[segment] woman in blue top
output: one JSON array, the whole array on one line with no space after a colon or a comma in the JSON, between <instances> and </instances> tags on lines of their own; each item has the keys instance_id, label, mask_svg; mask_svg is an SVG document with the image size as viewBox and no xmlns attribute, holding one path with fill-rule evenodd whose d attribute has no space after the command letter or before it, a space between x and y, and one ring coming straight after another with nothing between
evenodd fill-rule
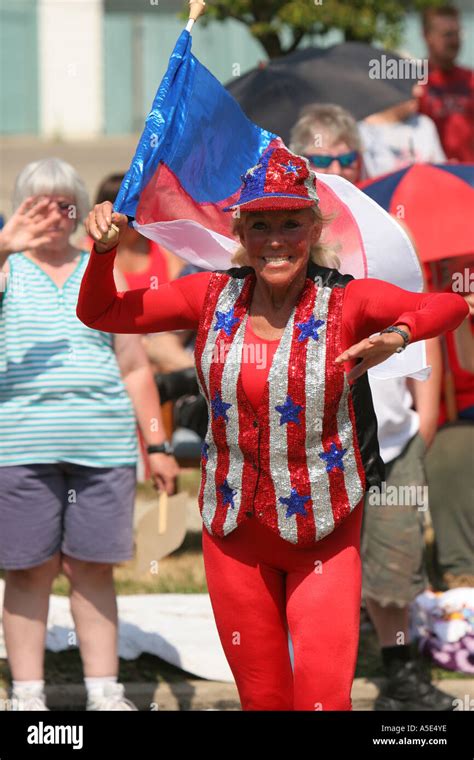
<instances>
[{"instance_id":1,"label":"woman in blue top","mask_svg":"<svg viewBox=\"0 0 474 760\"><path fill-rule=\"evenodd\" d=\"M17 179L13 204L16 211L0 233L0 480L0 566L6 570L3 622L8 658L13 680L12 709L45 710L43 664L49 596L52 582L61 569L71 583L71 611L75 622L88 694L88 710L136 709L123 695L123 686L117 683L117 614L112 565L133 557L133 512L137 461L136 420L149 447L165 442L159 399L152 373L139 335L114 335L89 329L76 318L77 295L89 255L70 244L70 236L90 209L85 186L71 165L52 157L26 165ZM178 467L173 457L164 453L151 453L150 467L155 487L171 492ZM123 275L116 273L117 286L126 291Z\"/></svg>"}]
</instances>

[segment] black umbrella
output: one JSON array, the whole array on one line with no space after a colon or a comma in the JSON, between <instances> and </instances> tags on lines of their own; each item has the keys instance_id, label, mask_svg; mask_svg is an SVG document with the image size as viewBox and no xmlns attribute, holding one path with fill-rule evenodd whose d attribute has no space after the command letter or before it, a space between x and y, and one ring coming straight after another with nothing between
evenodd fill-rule
<instances>
[{"instance_id":1,"label":"black umbrella","mask_svg":"<svg viewBox=\"0 0 474 760\"><path fill-rule=\"evenodd\" d=\"M410 98L412 89L418 78L415 65L410 66L409 61L387 50L380 50L366 43L348 42L325 48L306 48L258 67L238 78L227 83L226 87L242 107L249 118L264 128L276 133L287 142L291 128L294 124L302 107L314 102L335 103L345 108L359 121L370 114L386 109ZM395 74L396 78L387 78Z\"/></svg>"}]
</instances>

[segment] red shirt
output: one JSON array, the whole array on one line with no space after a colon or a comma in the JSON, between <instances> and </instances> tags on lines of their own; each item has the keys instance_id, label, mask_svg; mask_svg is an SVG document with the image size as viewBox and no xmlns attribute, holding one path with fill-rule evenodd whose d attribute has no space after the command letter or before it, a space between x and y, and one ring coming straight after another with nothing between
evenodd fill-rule
<instances>
[{"instance_id":1,"label":"red shirt","mask_svg":"<svg viewBox=\"0 0 474 760\"><path fill-rule=\"evenodd\" d=\"M242 385L245 393L255 411L257 411L259 403L262 398L270 367L272 363L273 357L279 345L280 338L270 340L259 337L252 331L251 316L247 321L246 329L244 339L244 346L253 346L253 353L248 352L242 355L255 356L255 362L242 362Z\"/></svg>"},{"instance_id":2,"label":"red shirt","mask_svg":"<svg viewBox=\"0 0 474 760\"><path fill-rule=\"evenodd\" d=\"M454 334L451 332L446 335L446 341L449 364L452 373L455 390L456 408L459 413L474 405L474 374L466 371L459 364L457 356ZM447 421L445 397L443 392L441 397L440 406L440 413L438 425L441 425ZM470 324L471 330L474 335L474 321L471 317Z\"/></svg>"},{"instance_id":3,"label":"red shirt","mask_svg":"<svg viewBox=\"0 0 474 760\"><path fill-rule=\"evenodd\" d=\"M138 272L122 272L126 280L130 290L153 287L166 283L170 281L167 259L160 246L153 241L147 239L148 245L148 260L147 267L144 271ZM95 240L88 236L89 247L93 246Z\"/></svg>"},{"instance_id":4,"label":"red shirt","mask_svg":"<svg viewBox=\"0 0 474 760\"><path fill-rule=\"evenodd\" d=\"M474 405L474 374L466 371L460 366L457 355L455 340L453 332L446 333L446 345L449 367L451 371L455 392L455 396L456 408L458 413ZM440 401L440 410L438 422L439 427L447 421L447 412L444 385L443 383ZM425 262L424 267L425 278L430 292L433 288L433 276L430 264ZM452 292L452 282L444 287L443 292L449 293ZM474 334L474 320L471 316L470 321L471 330Z\"/></svg>"},{"instance_id":5,"label":"red shirt","mask_svg":"<svg viewBox=\"0 0 474 760\"><path fill-rule=\"evenodd\" d=\"M149 248L148 253L149 261L147 270L139 272L123 272L128 285L131 290L156 286L169 282L169 277L167 261L165 256L159 245L152 241L149 241Z\"/></svg>"},{"instance_id":6,"label":"red shirt","mask_svg":"<svg viewBox=\"0 0 474 760\"><path fill-rule=\"evenodd\" d=\"M449 366L451 370L455 391L456 408L458 413L474 405L474 374L463 369L460 365L458 359L454 334L455 333L451 332L446 334L446 343ZM445 396L443 388L440 403L440 413L438 425L441 425L447 421L447 416ZM474 335L474 320L471 316L470 321L470 327ZM452 292L452 287L450 283L443 292Z\"/></svg>"},{"instance_id":7,"label":"red shirt","mask_svg":"<svg viewBox=\"0 0 474 760\"><path fill-rule=\"evenodd\" d=\"M447 71L430 67L427 84L423 88L423 93L419 103L420 113L427 115L436 123L441 142L447 157L462 162L474 162L474 78L471 70L455 66Z\"/></svg>"},{"instance_id":8,"label":"red shirt","mask_svg":"<svg viewBox=\"0 0 474 760\"><path fill-rule=\"evenodd\" d=\"M113 276L113 270L116 248L104 254L97 254L93 248L81 285L76 315L88 326L112 333L143 333L185 329L197 330L211 272L203 272L186 276L156 288L117 292ZM412 341L433 337L445 331L454 329L462 322L469 310L466 302L460 295L451 293L411 293L380 279L353 279L344 288L342 341L343 350L392 324L405 324L410 328ZM259 369L257 352L247 352L250 356L254 353L256 361L242 363L242 380L246 393L255 409L258 405L271 363L278 341L267 341L257 338L261 344L267 344L267 359ZM256 345L249 319L245 341ZM347 363L348 369L355 365L353 361Z\"/></svg>"}]
</instances>

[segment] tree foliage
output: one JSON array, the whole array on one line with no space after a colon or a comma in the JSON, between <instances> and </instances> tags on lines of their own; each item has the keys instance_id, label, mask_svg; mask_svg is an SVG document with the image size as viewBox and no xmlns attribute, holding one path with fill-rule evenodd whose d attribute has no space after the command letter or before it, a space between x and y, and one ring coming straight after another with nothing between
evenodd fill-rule
<instances>
[{"instance_id":1,"label":"tree foliage","mask_svg":"<svg viewBox=\"0 0 474 760\"><path fill-rule=\"evenodd\" d=\"M446 0L353 0L349 2L342 0L207 0L206 12L198 23L204 24L212 18L221 21L233 19L246 25L252 35L262 46L270 58L282 56L294 51L306 34L317 34L324 35L334 29L342 30L345 41L379 42L388 47L395 47L400 41L407 12L421 9L427 6L444 5Z\"/></svg>"}]
</instances>

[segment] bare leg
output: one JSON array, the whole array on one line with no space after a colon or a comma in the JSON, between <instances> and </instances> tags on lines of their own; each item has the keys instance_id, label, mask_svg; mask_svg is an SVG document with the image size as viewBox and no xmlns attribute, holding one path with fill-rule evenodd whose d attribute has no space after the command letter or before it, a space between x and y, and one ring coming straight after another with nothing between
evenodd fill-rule
<instances>
[{"instance_id":1,"label":"bare leg","mask_svg":"<svg viewBox=\"0 0 474 760\"><path fill-rule=\"evenodd\" d=\"M15 681L25 681L42 680L44 672L44 656L49 599L52 583L59 570L61 555L57 554L45 563L29 569L6 571L3 617L3 626L8 659L12 677Z\"/></svg>"},{"instance_id":2,"label":"bare leg","mask_svg":"<svg viewBox=\"0 0 474 760\"><path fill-rule=\"evenodd\" d=\"M71 611L75 624L85 677L95 678L118 675L118 622L116 598L113 577L113 564L86 562L64 555L62 563L63 570L71 583Z\"/></svg>"},{"instance_id":3,"label":"bare leg","mask_svg":"<svg viewBox=\"0 0 474 760\"><path fill-rule=\"evenodd\" d=\"M366 598L366 605L367 609L376 631L380 647L389 647L399 645L405 645L409 643L409 613L408 606L402 607L398 607L395 605L382 606L373 599Z\"/></svg>"}]
</instances>

